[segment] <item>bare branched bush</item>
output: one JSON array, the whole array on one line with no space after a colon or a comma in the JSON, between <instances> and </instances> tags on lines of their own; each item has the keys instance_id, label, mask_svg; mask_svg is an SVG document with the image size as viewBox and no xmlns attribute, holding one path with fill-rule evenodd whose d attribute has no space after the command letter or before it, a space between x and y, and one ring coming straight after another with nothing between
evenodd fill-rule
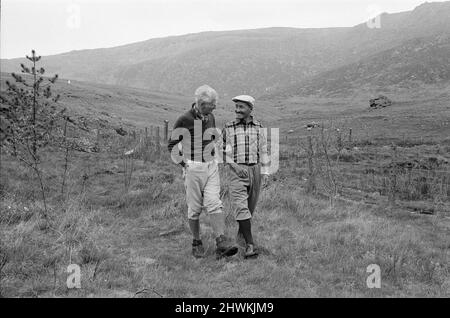
<instances>
[{"instance_id":1,"label":"bare branched bush","mask_svg":"<svg viewBox=\"0 0 450 318\"><path fill-rule=\"evenodd\" d=\"M334 163L330 156L330 151L332 148L332 136L330 132L332 130L325 130L324 125L321 126L320 135L318 141L320 145L321 150L323 151L323 155L325 160L325 165L320 165L322 169L321 168L325 188L330 199L330 204L333 204L333 200L338 194L338 183L336 174L336 170L339 164L339 156Z\"/></svg>"}]
</instances>

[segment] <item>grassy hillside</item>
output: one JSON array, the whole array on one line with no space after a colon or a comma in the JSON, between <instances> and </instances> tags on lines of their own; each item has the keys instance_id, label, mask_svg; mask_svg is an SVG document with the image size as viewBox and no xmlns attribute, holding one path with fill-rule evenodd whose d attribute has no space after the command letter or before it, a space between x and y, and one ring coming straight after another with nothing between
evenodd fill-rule
<instances>
[{"instance_id":1,"label":"grassy hillside","mask_svg":"<svg viewBox=\"0 0 450 318\"><path fill-rule=\"evenodd\" d=\"M89 129L105 128L110 129L121 127L128 131L141 129L152 126L164 126L164 120L168 120L170 129L179 115L185 111L189 110L194 99L194 90L190 95L175 94L164 92L139 89L70 80L70 85L67 79L61 78L56 83L54 88L55 92L61 95L60 105L67 108L70 113L88 123ZM224 122L234 118L234 104L230 98L223 96L219 90L219 101L215 113L217 117L217 124L220 128ZM271 102L260 102L256 111L256 116L264 121L281 118L271 106ZM9 73L0 73L0 90L4 95L6 88L5 81L15 82Z\"/></svg>"},{"instance_id":2,"label":"grassy hillside","mask_svg":"<svg viewBox=\"0 0 450 318\"><path fill-rule=\"evenodd\" d=\"M350 94L331 97L308 96L304 97L295 96L288 98L279 98L272 101L272 105L281 113L285 115L285 119L276 121L273 125L281 127L281 133L286 134L292 129L292 137L298 136L303 137L309 133L303 126L314 121L321 123L331 121L346 128L352 128L357 137L366 139L375 138L385 139L387 145L391 139L401 139L405 136L414 139L433 139L437 141L445 140L450 134L450 87L444 84L442 88L433 85L412 89L395 87L391 88L375 89L364 87ZM387 95L392 101L394 105L382 109L372 110L369 106L369 100L380 94Z\"/></svg>"}]
</instances>

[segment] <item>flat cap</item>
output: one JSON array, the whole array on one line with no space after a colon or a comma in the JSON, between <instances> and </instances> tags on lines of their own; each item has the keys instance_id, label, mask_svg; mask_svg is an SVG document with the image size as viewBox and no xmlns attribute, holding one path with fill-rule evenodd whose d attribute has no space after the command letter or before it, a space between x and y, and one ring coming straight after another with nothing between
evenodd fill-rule
<instances>
[{"instance_id":1,"label":"flat cap","mask_svg":"<svg viewBox=\"0 0 450 318\"><path fill-rule=\"evenodd\" d=\"M251 96L247 95L240 95L233 98L232 99L233 102L235 102L239 101L244 102L248 104L253 108L255 103L255 99Z\"/></svg>"}]
</instances>

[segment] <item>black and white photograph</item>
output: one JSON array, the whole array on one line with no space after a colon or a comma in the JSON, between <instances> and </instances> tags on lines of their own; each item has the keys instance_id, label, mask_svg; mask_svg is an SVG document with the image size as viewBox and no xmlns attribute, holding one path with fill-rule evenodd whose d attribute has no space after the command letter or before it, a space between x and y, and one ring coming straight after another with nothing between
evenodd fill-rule
<instances>
[{"instance_id":1,"label":"black and white photograph","mask_svg":"<svg viewBox=\"0 0 450 318\"><path fill-rule=\"evenodd\" d=\"M204 317L216 313L279 314L297 302L290 310L299 310L303 298L450 298L450 1L396 0L0 0L0 298L153 298L147 305L166 313L193 313Z\"/></svg>"}]
</instances>

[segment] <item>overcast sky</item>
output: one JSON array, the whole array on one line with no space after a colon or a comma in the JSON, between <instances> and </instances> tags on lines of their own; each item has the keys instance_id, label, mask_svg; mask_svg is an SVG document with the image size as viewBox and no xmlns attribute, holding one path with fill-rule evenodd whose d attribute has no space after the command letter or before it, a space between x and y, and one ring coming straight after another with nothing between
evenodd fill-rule
<instances>
[{"instance_id":1,"label":"overcast sky","mask_svg":"<svg viewBox=\"0 0 450 318\"><path fill-rule=\"evenodd\" d=\"M79 49L110 47L160 37L215 30L226 30L249 29L267 27L296 27L307 28L351 26L364 22L380 11L390 13L410 10L425 1L421 0L238 0L1 0L1 58L23 57L33 48L41 55L49 55Z\"/></svg>"}]
</instances>

